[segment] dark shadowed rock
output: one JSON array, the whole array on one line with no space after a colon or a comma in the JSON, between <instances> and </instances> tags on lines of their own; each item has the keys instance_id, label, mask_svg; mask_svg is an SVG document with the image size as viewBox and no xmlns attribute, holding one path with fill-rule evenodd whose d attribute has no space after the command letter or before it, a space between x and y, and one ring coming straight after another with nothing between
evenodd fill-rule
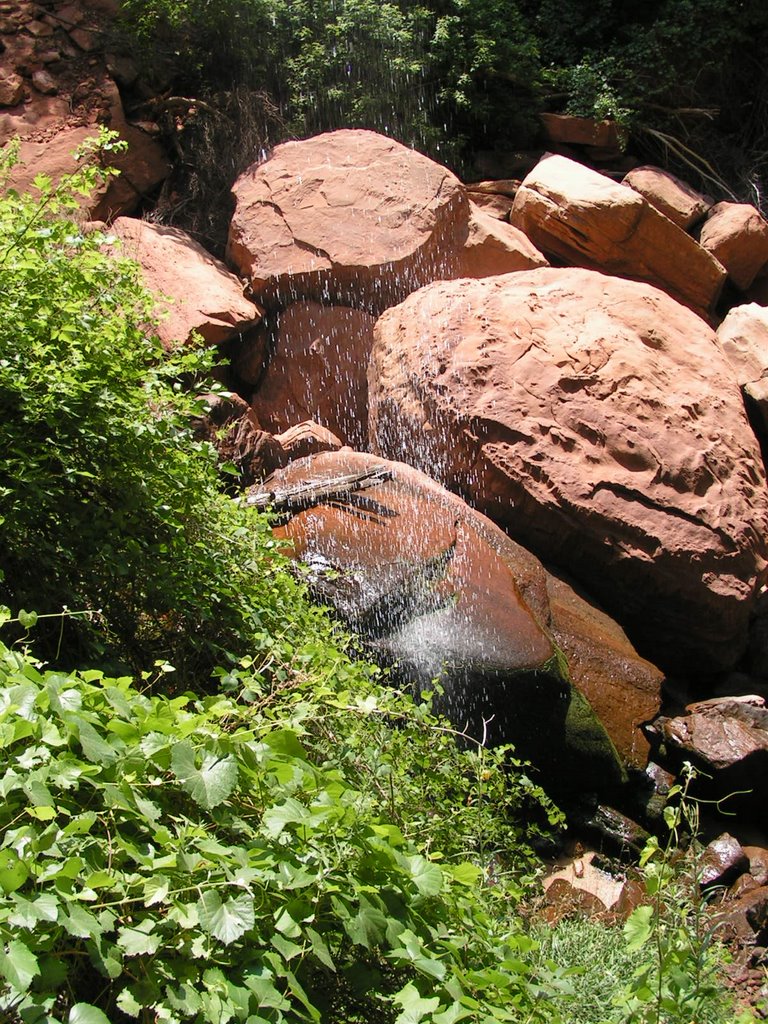
<instances>
[{"instance_id":1,"label":"dark shadowed rock","mask_svg":"<svg viewBox=\"0 0 768 1024\"><path fill-rule=\"evenodd\" d=\"M631 638L665 667L710 671L733 664L745 647L750 613L765 570L765 538L768 533L768 497L759 449L746 418L739 390L712 330L698 317L655 288L583 270L546 269L477 281L442 282L425 288L379 318L369 371L370 439L374 452L427 469L552 564L563 566L627 628Z\"/></svg>"},{"instance_id":2,"label":"dark shadowed rock","mask_svg":"<svg viewBox=\"0 0 768 1024\"><path fill-rule=\"evenodd\" d=\"M587 623L595 610L575 594L567 599L563 581L552 581L536 559L459 499L409 467L346 450L294 464L266 481L263 489L282 493L303 483L332 481L377 469L391 475L348 495L333 493L294 515L283 529L297 556L308 562L315 575L315 590L354 628L366 636L378 655L397 662L403 675L419 689L428 688L437 676L445 690L443 706L457 726L481 736L485 720L493 742L510 741L566 790L609 787L618 781L615 756L594 716L606 712L611 736L627 764L644 764L645 746L635 740L636 723L653 716L658 706L660 673L637 657L627 642L619 655L616 637L601 649L596 636L576 637L577 623ZM569 683L553 640L566 635L574 648ZM636 664L627 674L624 694L621 690L622 673L633 659ZM589 649L589 657L579 657L582 645ZM572 766L570 779L563 774L564 765ZM550 604L550 585L558 598Z\"/></svg>"},{"instance_id":3,"label":"dark shadowed rock","mask_svg":"<svg viewBox=\"0 0 768 1024\"><path fill-rule=\"evenodd\" d=\"M726 800L725 809L729 811L751 811L764 808L768 792L768 713L763 698L756 696L711 699L688 705L687 714L672 718L664 717L657 719L653 727L669 763L676 764L688 759L704 774L697 780L697 789L710 799Z\"/></svg>"},{"instance_id":4,"label":"dark shadowed rock","mask_svg":"<svg viewBox=\"0 0 768 1024\"><path fill-rule=\"evenodd\" d=\"M749 860L739 841L726 832L717 837L708 844L701 857L699 872L699 885L703 890L718 886L726 886L738 876L749 869Z\"/></svg>"},{"instance_id":5,"label":"dark shadowed rock","mask_svg":"<svg viewBox=\"0 0 768 1024\"><path fill-rule=\"evenodd\" d=\"M365 312L347 307L330 307L311 302L293 303L278 315L272 342L273 351L252 402L258 418L268 430L278 433L302 421L310 419L332 431L345 443L358 448L367 447L367 364L373 340L374 318Z\"/></svg>"},{"instance_id":6,"label":"dark shadowed rock","mask_svg":"<svg viewBox=\"0 0 768 1024\"><path fill-rule=\"evenodd\" d=\"M240 485L247 487L267 476L288 461L280 441L262 429L251 409L244 400L234 395L226 397L211 395L207 403L207 411L195 424L196 436L214 445L222 462L234 465L238 472Z\"/></svg>"}]
</instances>

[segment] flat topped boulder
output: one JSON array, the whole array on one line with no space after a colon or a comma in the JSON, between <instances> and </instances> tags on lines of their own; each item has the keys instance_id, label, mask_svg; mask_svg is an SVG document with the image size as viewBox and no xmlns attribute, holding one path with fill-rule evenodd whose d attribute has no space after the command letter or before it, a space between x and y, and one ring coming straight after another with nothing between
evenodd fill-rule
<instances>
[{"instance_id":1,"label":"flat topped boulder","mask_svg":"<svg viewBox=\"0 0 768 1024\"><path fill-rule=\"evenodd\" d=\"M446 168L387 137L366 130L341 130L277 146L266 161L252 166L238 178L233 188L236 204L228 238L228 259L250 282L255 296L285 302L287 297L311 297L379 309L440 275L440 261L453 255L441 251L443 241L467 223L469 203L459 180Z\"/></svg>"},{"instance_id":2,"label":"flat topped boulder","mask_svg":"<svg viewBox=\"0 0 768 1024\"><path fill-rule=\"evenodd\" d=\"M641 650L664 668L708 671L734 664L745 646L750 612L765 569L768 499L759 448L747 421L737 382L712 330L698 316L653 287L580 269L544 269L475 281L439 282L421 290L378 319L369 370L370 441L375 452L424 468L464 496L542 558L567 570L618 619Z\"/></svg>"},{"instance_id":3,"label":"flat topped boulder","mask_svg":"<svg viewBox=\"0 0 768 1024\"><path fill-rule=\"evenodd\" d=\"M509 220L526 233L538 248L569 263L650 282L668 292L696 310L707 311L714 307L726 277L726 271L715 257L645 199L640 193L572 160L556 155L546 155L526 177L516 195Z\"/></svg>"},{"instance_id":4,"label":"flat topped boulder","mask_svg":"<svg viewBox=\"0 0 768 1024\"><path fill-rule=\"evenodd\" d=\"M547 260L523 234L509 225L502 225L470 203L463 185L444 167L389 138L364 130L343 130L277 146L267 160L248 169L234 184L236 207L230 227L227 257L249 283L255 297L270 307L282 307L306 298L330 305L358 307L377 314L431 280L504 273L548 265Z\"/></svg>"}]
</instances>

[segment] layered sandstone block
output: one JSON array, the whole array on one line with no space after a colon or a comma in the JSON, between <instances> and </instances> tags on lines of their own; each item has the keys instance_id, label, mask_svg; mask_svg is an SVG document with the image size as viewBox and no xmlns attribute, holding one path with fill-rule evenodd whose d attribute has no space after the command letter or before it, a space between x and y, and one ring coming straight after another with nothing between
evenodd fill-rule
<instances>
[{"instance_id":1,"label":"layered sandstone block","mask_svg":"<svg viewBox=\"0 0 768 1024\"><path fill-rule=\"evenodd\" d=\"M711 310L718 298L727 273L716 258L635 191L565 157L548 154L525 178L516 196L510 218L545 254L553 255L568 263L647 281L665 290L696 310Z\"/></svg>"}]
</instances>

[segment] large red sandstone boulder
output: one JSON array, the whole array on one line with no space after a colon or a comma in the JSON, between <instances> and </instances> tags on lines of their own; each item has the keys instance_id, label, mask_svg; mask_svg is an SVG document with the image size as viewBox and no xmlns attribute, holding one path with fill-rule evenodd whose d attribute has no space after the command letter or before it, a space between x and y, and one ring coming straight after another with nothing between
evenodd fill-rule
<instances>
[{"instance_id":1,"label":"large red sandstone boulder","mask_svg":"<svg viewBox=\"0 0 768 1024\"><path fill-rule=\"evenodd\" d=\"M736 287L743 291L749 288L758 274L768 263L768 223L753 205L722 202L712 207L700 233L700 245L715 256L725 268Z\"/></svg>"},{"instance_id":2,"label":"large red sandstone boulder","mask_svg":"<svg viewBox=\"0 0 768 1024\"><path fill-rule=\"evenodd\" d=\"M236 206L229 233L227 259L249 280L255 297L267 304L284 305L301 298L382 311L427 282L465 275L464 250L467 245L470 273L480 266L483 272L503 273L547 263L532 244L515 232L492 228L481 211L472 212L463 186L450 171L422 155L386 137L364 130L343 130L277 146L267 160L248 169L234 184Z\"/></svg>"},{"instance_id":3,"label":"large red sandstone boulder","mask_svg":"<svg viewBox=\"0 0 768 1024\"><path fill-rule=\"evenodd\" d=\"M727 275L719 262L680 228L656 209L636 191L565 157L548 154L526 177L516 195L510 218L544 253L556 256L565 262L647 281L663 289L697 310L712 310Z\"/></svg>"},{"instance_id":4,"label":"large red sandstone boulder","mask_svg":"<svg viewBox=\"0 0 768 1024\"><path fill-rule=\"evenodd\" d=\"M279 534L292 540L292 554L309 562L317 591L382 654L395 659L409 682L427 689L438 676L446 690L446 710L457 723L483 732L483 722L493 718L489 733L497 743L512 739L520 752L544 768L570 765L578 774L559 783L566 789L611 786L618 778L615 761L589 706L595 711L626 764L643 766L648 748L638 726L658 711L661 673L638 656L618 627L564 582L549 575L537 559L464 502L409 466L346 450L298 462L269 478L262 487L278 502L281 495L313 487L314 501L296 500L296 512ZM568 685L554 655L553 639L565 651L574 690L568 699ZM371 471L380 474L354 491L348 480Z\"/></svg>"},{"instance_id":5,"label":"large red sandstone boulder","mask_svg":"<svg viewBox=\"0 0 768 1024\"><path fill-rule=\"evenodd\" d=\"M261 319L261 309L243 296L243 283L222 264L182 230L133 218L120 217L112 224L112 231L121 241L120 252L140 264L145 285L156 298L156 308L161 317L157 330L162 341L168 346L189 340L193 331L198 332L207 344L219 344L254 326Z\"/></svg>"},{"instance_id":6,"label":"large red sandstone boulder","mask_svg":"<svg viewBox=\"0 0 768 1024\"><path fill-rule=\"evenodd\" d=\"M483 280L435 283L379 318L369 371L370 439L374 451L427 469L547 560L568 570L623 624L643 652L665 667L704 672L733 664L744 648L750 611L765 570L768 500L759 449L745 416L738 386L713 332L699 317L653 287L576 269L547 269Z\"/></svg>"},{"instance_id":7,"label":"large red sandstone boulder","mask_svg":"<svg viewBox=\"0 0 768 1024\"><path fill-rule=\"evenodd\" d=\"M311 302L293 303L278 315L273 338L273 350L265 373L253 398L253 407L264 426L276 434L304 420L312 420L329 429L346 443L356 447L367 447L367 362L373 342L374 318L365 312L347 307L330 307Z\"/></svg>"},{"instance_id":8,"label":"large red sandstone boulder","mask_svg":"<svg viewBox=\"0 0 768 1024\"><path fill-rule=\"evenodd\" d=\"M712 205L712 201L694 190L690 185L664 169L653 166L640 166L628 172L622 183L629 186L639 193L653 206L682 229L687 230L702 220Z\"/></svg>"}]
</instances>

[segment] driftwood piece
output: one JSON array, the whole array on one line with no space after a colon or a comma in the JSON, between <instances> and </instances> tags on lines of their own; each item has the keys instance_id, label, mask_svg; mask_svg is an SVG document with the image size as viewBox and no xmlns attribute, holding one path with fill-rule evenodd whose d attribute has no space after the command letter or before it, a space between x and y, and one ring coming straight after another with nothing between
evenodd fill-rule
<instances>
[{"instance_id":1,"label":"driftwood piece","mask_svg":"<svg viewBox=\"0 0 768 1024\"><path fill-rule=\"evenodd\" d=\"M301 511L319 504L345 502L355 492L379 485L393 478L393 471L381 468L355 474L349 474L326 480L311 480L293 487L280 490L270 491L261 490L249 494L246 500L248 504L262 511L271 511L281 518L289 518Z\"/></svg>"}]
</instances>

